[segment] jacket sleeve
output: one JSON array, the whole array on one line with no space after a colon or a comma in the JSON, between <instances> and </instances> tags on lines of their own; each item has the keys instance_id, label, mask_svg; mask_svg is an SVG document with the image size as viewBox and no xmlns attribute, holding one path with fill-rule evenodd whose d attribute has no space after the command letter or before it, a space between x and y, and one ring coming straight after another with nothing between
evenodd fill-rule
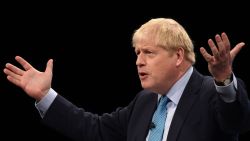
<instances>
[{"instance_id":1,"label":"jacket sleeve","mask_svg":"<svg viewBox=\"0 0 250 141\"><path fill-rule=\"evenodd\" d=\"M72 139L78 141L88 140L91 141L126 141L127 127L129 119L135 100L130 103L127 107L123 108L119 108L114 112L110 114L104 114L101 116L87 112L83 109L77 107L70 102L65 99L62 96L58 95L47 112L43 119L43 123L48 126L54 129Z\"/></svg>"},{"instance_id":2,"label":"jacket sleeve","mask_svg":"<svg viewBox=\"0 0 250 141\"><path fill-rule=\"evenodd\" d=\"M237 87L236 94L236 100L233 102L229 103L225 102L218 96L215 104L216 113L216 117L219 124L222 130L228 133L234 134L239 132L242 128L245 123L245 120L247 116L247 114L249 110L249 104L248 95L246 90L244 86L245 86L243 82L239 79L237 79L238 89Z\"/></svg>"}]
</instances>

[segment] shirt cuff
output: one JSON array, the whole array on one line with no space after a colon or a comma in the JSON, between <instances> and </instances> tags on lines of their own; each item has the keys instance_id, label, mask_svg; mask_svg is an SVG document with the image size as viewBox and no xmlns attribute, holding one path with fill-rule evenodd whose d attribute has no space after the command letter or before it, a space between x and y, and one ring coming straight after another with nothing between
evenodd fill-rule
<instances>
[{"instance_id":1,"label":"shirt cuff","mask_svg":"<svg viewBox=\"0 0 250 141\"><path fill-rule=\"evenodd\" d=\"M220 96L224 102L230 103L235 101L236 99L236 94L237 84L237 80L234 74L233 75L233 80L229 85L225 86L220 86L216 85L216 83L214 82L217 92L220 93Z\"/></svg>"},{"instance_id":2,"label":"shirt cuff","mask_svg":"<svg viewBox=\"0 0 250 141\"><path fill-rule=\"evenodd\" d=\"M40 116L43 118L45 115L50 106L53 102L55 99L57 95L57 94L51 87L49 91L39 102L35 102L35 106L39 112Z\"/></svg>"}]
</instances>

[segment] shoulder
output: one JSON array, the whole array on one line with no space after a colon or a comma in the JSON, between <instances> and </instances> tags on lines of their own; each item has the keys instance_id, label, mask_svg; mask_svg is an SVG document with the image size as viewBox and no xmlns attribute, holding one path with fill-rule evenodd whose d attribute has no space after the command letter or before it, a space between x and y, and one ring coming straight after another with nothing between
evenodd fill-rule
<instances>
[{"instance_id":1,"label":"shoulder","mask_svg":"<svg viewBox=\"0 0 250 141\"><path fill-rule=\"evenodd\" d=\"M191 89L202 90L204 91L204 89L207 91L212 90L210 89L214 90L215 88L213 77L206 75L204 75L199 72L195 69L194 70L190 78L189 82L187 86L188 87Z\"/></svg>"},{"instance_id":2,"label":"shoulder","mask_svg":"<svg viewBox=\"0 0 250 141\"><path fill-rule=\"evenodd\" d=\"M194 68L193 73L190 79L192 80L196 80L197 81L201 84L203 83L207 84L208 83L212 84L213 82L213 77L211 76L201 74L201 73Z\"/></svg>"},{"instance_id":3,"label":"shoulder","mask_svg":"<svg viewBox=\"0 0 250 141\"><path fill-rule=\"evenodd\" d=\"M143 89L145 90L141 90L136 96L137 101L138 100L142 100L151 99L158 96L158 94L156 93L150 92L152 91L147 90Z\"/></svg>"},{"instance_id":4,"label":"shoulder","mask_svg":"<svg viewBox=\"0 0 250 141\"><path fill-rule=\"evenodd\" d=\"M140 104L138 105L143 104L149 103L153 101L157 101L158 95L157 93L154 93L148 90L144 90L146 89L142 90L138 93L137 94L134 100L133 101L137 104L135 105Z\"/></svg>"}]
</instances>

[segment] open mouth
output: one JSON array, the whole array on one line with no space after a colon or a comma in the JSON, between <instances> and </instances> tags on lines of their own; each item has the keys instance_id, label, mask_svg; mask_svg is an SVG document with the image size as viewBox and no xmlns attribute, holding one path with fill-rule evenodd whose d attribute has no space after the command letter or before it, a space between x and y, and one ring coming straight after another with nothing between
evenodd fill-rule
<instances>
[{"instance_id":1,"label":"open mouth","mask_svg":"<svg viewBox=\"0 0 250 141\"><path fill-rule=\"evenodd\" d=\"M143 72L139 72L139 75L140 79L144 79L149 75L147 73Z\"/></svg>"}]
</instances>

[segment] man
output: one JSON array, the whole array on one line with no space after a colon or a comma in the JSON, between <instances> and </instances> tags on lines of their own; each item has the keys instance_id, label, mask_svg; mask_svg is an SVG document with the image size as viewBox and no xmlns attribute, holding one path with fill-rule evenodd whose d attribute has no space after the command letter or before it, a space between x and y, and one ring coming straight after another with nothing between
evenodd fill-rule
<instances>
[{"instance_id":1,"label":"man","mask_svg":"<svg viewBox=\"0 0 250 141\"><path fill-rule=\"evenodd\" d=\"M248 97L242 81L236 78L232 71L232 63L235 57L244 45L244 43L239 43L231 50L229 39L225 33L215 36L216 44L210 39L207 41L211 49L210 55L203 47L199 50L208 63L208 69L212 76L203 76L192 66L195 62L195 56L192 42L185 30L179 23L172 19L157 18L159 19L153 19L142 25L133 35L133 44L137 58L136 63L142 87L144 88L127 107L118 109L113 113L100 116L85 112L84 109L80 109L59 95L51 88L53 61L49 59L45 72L41 72L37 70L21 57L17 56L16 60L23 66L23 70L11 64L7 63L4 71L9 81L20 87L30 96L37 100L36 106L40 113L45 124L53 128L75 140L133 141L152 141L156 138L161 141L220 141L224 140L229 141L236 141L248 110ZM164 98L167 99L162 109L164 113L158 110Z\"/></svg>"}]
</instances>

